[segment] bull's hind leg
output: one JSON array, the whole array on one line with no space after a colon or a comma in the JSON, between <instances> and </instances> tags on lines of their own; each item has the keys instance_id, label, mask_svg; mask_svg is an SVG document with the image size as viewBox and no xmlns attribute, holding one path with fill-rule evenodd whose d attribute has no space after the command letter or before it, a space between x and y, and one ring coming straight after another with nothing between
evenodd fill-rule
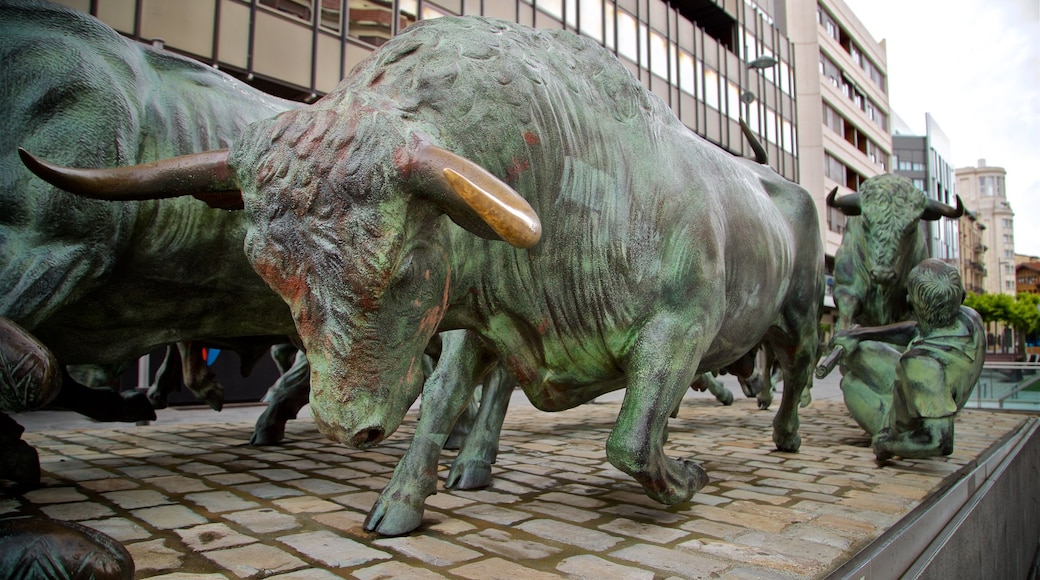
<instances>
[{"instance_id":1,"label":"bull's hind leg","mask_svg":"<svg viewBox=\"0 0 1040 580\"><path fill-rule=\"evenodd\" d=\"M797 452L801 442L798 430L800 423L798 412L802 402L803 394L811 387L818 349L817 321L810 316L799 320L798 332L776 332L770 336L769 347L779 363L783 373L784 385L780 406L773 421L773 439L778 451Z\"/></svg>"},{"instance_id":2,"label":"bull's hind leg","mask_svg":"<svg viewBox=\"0 0 1040 580\"><path fill-rule=\"evenodd\" d=\"M398 464L390 481L377 499L364 524L365 529L387 536L406 534L421 525L425 499L436 492L437 476L437 462L442 448L457 418L472 398L475 386L490 364L478 337L467 331L453 331L442 335L443 349L436 368L425 384L422 396L422 410L411 445Z\"/></svg>"},{"instance_id":3,"label":"bull's hind leg","mask_svg":"<svg viewBox=\"0 0 1040 580\"><path fill-rule=\"evenodd\" d=\"M675 332L681 324L664 317L642 329L640 336L630 355L627 371L627 386L620 413L607 442L607 458L615 467L633 476L643 487L648 496L658 502L669 505L688 500L709 481L705 470L691 460L674 460L664 454L669 416L695 377L697 363L702 355L703 347L690 352L691 336L701 336L700 327L694 332Z\"/></svg>"},{"instance_id":4,"label":"bull's hind leg","mask_svg":"<svg viewBox=\"0 0 1040 580\"><path fill-rule=\"evenodd\" d=\"M495 461L497 455L501 431L509 401L517 381L505 368L499 365L490 372L485 379L483 392L476 416L456 458L449 471L445 487L459 489L477 489L491 485L491 466Z\"/></svg>"}]
</instances>

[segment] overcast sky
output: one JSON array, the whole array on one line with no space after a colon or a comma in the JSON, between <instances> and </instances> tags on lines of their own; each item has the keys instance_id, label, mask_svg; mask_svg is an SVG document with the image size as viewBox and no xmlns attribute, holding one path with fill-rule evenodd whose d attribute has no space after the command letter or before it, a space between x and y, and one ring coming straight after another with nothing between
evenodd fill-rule
<instances>
[{"instance_id":1,"label":"overcast sky","mask_svg":"<svg viewBox=\"0 0 1040 580\"><path fill-rule=\"evenodd\" d=\"M877 41L886 40L890 107L917 133L924 135L925 113L930 113L951 142L954 167L975 166L980 158L989 165L1005 168L1007 197L1015 214L1015 252L1040 257L1040 0L844 0Z\"/></svg>"}]
</instances>

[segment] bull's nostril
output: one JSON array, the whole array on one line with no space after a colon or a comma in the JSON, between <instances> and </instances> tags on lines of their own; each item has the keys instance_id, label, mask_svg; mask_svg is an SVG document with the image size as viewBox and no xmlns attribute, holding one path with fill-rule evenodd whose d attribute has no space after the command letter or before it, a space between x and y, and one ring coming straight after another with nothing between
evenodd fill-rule
<instances>
[{"instance_id":1,"label":"bull's nostril","mask_svg":"<svg viewBox=\"0 0 1040 580\"><path fill-rule=\"evenodd\" d=\"M380 428L374 427L360 431L356 434L353 440L355 447L361 448L376 444L382 440L385 432Z\"/></svg>"}]
</instances>

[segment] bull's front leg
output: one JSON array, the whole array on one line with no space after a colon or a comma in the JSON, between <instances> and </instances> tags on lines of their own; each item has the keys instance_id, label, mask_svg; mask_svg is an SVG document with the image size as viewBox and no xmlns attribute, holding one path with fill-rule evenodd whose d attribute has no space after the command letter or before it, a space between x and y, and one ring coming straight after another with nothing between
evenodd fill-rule
<instances>
[{"instance_id":1,"label":"bull's front leg","mask_svg":"<svg viewBox=\"0 0 1040 580\"><path fill-rule=\"evenodd\" d=\"M703 346L698 346L693 337L704 337L703 326L690 330L690 325L666 316L641 329L639 338L631 353L627 369L627 388L618 419L607 441L607 458L615 467L633 476L643 487L648 497L667 505L687 501L709 481L705 470L692 460L676 460L667 457L664 452L669 417L696 375L696 368L703 353Z\"/></svg>"},{"instance_id":2,"label":"bull's front leg","mask_svg":"<svg viewBox=\"0 0 1040 580\"><path fill-rule=\"evenodd\" d=\"M500 364L489 373L485 380L482 396L476 416L456 458L452 464L445 484L447 488L462 489L476 489L487 487L491 482L491 467L497 456L500 434L512 392L517 383L516 379Z\"/></svg>"},{"instance_id":3,"label":"bull's front leg","mask_svg":"<svg viewBox=\"0 0 1040 580\"><path fill-rule=\"evenodd\" d=\"M422 396L422 410L412 443L398 464L389 483L380 495L365 521L364 528L386 536L394 536L408 533L421 525L425 499L436 492L438 459L442 448L458 417L472 398L476 384L492 363L488 358L479 338L469 331L454 331L443 335L443 349L436 368L425 384Z\"/></svg>"}]
</instances>

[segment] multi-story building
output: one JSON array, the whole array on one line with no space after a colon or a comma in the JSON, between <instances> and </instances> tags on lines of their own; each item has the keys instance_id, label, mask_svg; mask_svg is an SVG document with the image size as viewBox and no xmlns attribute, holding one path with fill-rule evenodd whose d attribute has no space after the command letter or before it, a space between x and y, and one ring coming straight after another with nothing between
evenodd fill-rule
<instances>
[{"instance_id":1,"label":"multi-story building","mask_svg":"<svg viewBox=\"0 0 1040 580\"><path fill-rule=\"evenodd\" d=\"M775 0L693 0L678 2L655 0L186 0L61 0L66 4L91 13L126 35L146 42L161 38L166 48L204 61L280 96L310 102L331 90L349 70L387 40L420 19L451 15L483 15L543 28L564 28L593 38L619 57L645 86L671 106L684 123L709 140L737 155L751 156L753 152L741 133L738 120L745 119L766 147L771 165L787 178L798 181L796 114L794 99L793 48L784 33L782 8L778 13Z\"/></svg>"},{"instance_id":2,"label":"multi-story building","mask_svg":"<svg viewBox=\"0 0 1040 580\"><path fill-rule=\"evenodd\" d=\"M985 263L987 249L984 243L985 233L985 227L974 212L966 209L958 224L959 240L959 269L965 291L980 294L985 292L985 281L987 274Z\"/></svg>"},{"instance_id":3,"label":"multi-story building","mask_svg":"<svg viewBox=\"0 0 1040 580\"><path fill-rule=\"evenodd\" d=\"M931 115L925 114L925 135L914 135L904 128L894 123L892 171L907 177L930 198L952 206L956 205L954 171L949 162L952 152L949 140ZM958 221L944 218L934 221L925 222L921 225L925 231L929 255L956 265L959 261L960 237L958 231Z\"/></svg>"},{"instance_id":4,"label":"multi-story building","mask_svg":"<svg viewBox=\"0 0 1040 580\"><path fill-rule=\"evenodd\" d=\"M1024 292L1027 293L1040 294L1040 261L1031 261L1016 264L1016 292L1020 293Z\"/></svg>"},{"instance_id":5,"label":"multi-story building","mask_svg":"<svg viewBox=\"0 0 1040 580\"><path fill-rule=\"evenodd\" d=\"M827 210L823 203L827 193L837 185L840 195L854 192L866 178L889 171L891 154L890 115L887 92L887 64L884 44L876 42L858 19L841 0L788 0L787 5L789 39L795 44L799 125L800 182L818 199L828 256L832 256L841 240L845 218L840 212Z\"/></svg>"},{"instance_id":6,"label":"multi-story building","mask_svg":"<svg viewBox=\"0 0 1040 580\"><path fill-rule=\"evenodd\" d=\"M840 195L853 193L865 179L891 170L892 139L890 133L890 112L887 89L887 63L885 45L876 41L842 0L786 0L788 37L795 46L796 70L799 166L800 183L811 192L816 200L825 244L828 268L832 267L834 254L841 242L845 223L844 214L825 205L825 197L836 186ZM827 305L834 306L828 293Z\"/></svg>"},{"instance_id":7,"label":"multi-story building","mask_svg":"<svg viewBox=\"0 0 1040 580\"><path fill-rule=\"evenodd\" d=\"M987 248L985 256L985 265L987 272L985 287L986 292L995 293L1015 294L1016 288L1015 255L1014 250L1014 214L1006 197L1005 184L1005 169L987 166L985 160L979 160L977 167L956 168L957 191L963 200L967 208L974 212L984 227L983 245Z\"/></svg>"}]
</instances>

